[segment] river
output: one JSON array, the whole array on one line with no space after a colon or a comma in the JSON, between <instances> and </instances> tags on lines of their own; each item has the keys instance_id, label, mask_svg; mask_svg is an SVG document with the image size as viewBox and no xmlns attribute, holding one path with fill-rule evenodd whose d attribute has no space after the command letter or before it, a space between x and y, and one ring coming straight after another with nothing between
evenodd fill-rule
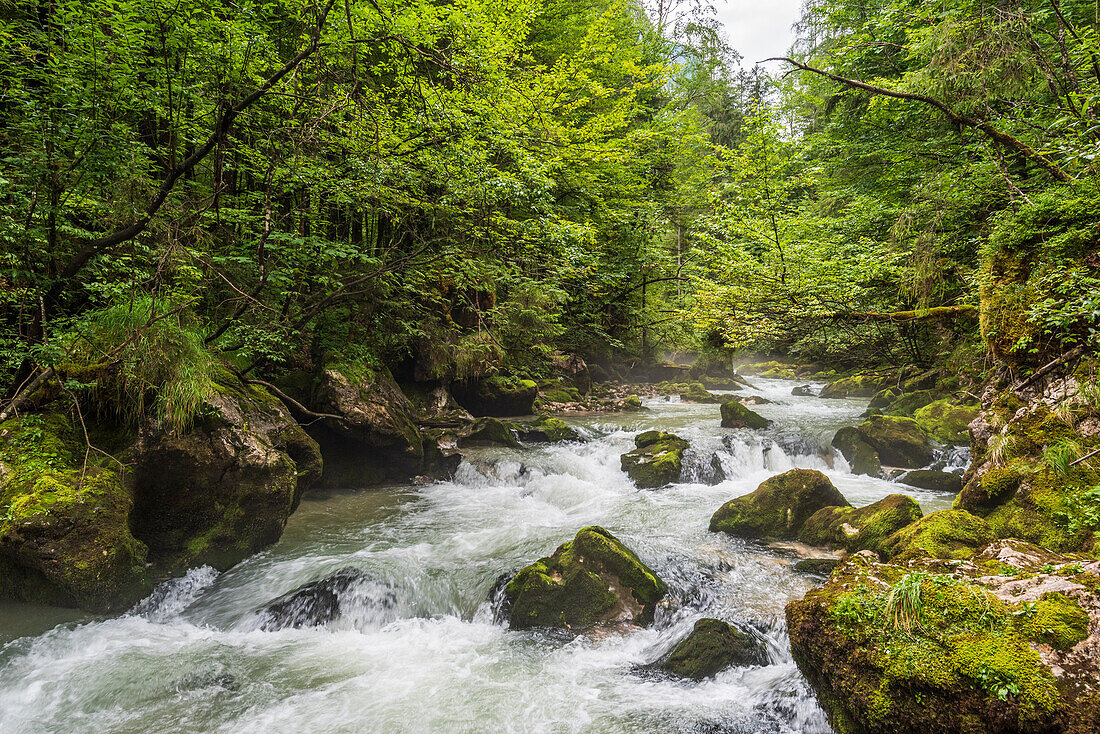
<instances>
[{"instance_id":1,"label":"river","mask_svg":"<svg viewBox=\"0 0 1100 734\"><path fill-rule=\"evenodd\" d=\"M752 391L776 402L752 408L775 422L774 428L758 432L720 429L718 407L653 398L644 412L567 418L589 438L584 443L471 450L452 482L307 495L279 543L222 574L205 567L169 583L127 616L105 619L25 604L0 604L0 732L258 732L830 732L829 726L789 653L783 622L783 606L821 580L794 573L788 552L707 532L708 517L726 500L751 491L767 477L794 467L821 469L855 506L901 491L916 497L926 512L949 507L953 497L850 474L844 462L821 455L837 428L857 423L867 401L792 396L793 381L754 378ZM590 523L607 527L670 583L676 602L650 629L574 636L539 631L514 632L495 622L489 592L499 577L549 553ZM663 679L644 670L705 616L756 624L769 639L769 665L729 670L701 683ZM295 587L347 567L361 569L379 582L347 604L353 611L321 628L262 631L258 607ZM703 479L716 453L728 478L715 485L687 482L656 490L637 490L619 468L619 455L633 447L633 435L652 428L672 431L691 441L690 470Z\"/></svg>"}]
</instances>

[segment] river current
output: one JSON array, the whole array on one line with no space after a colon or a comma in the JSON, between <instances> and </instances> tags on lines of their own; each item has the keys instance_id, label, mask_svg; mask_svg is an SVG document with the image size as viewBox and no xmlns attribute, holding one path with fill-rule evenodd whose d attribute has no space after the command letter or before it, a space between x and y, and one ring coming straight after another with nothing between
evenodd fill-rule
<instances>
[{"instance_id":1,"label":"river current","mask_svg":"<svg viewBox=\"0 0 1100 734\"><path fill-rule=\"evenodd\" d=\"M858 507L899 491L917 498L925 512L948 507L954 497L848 473L843 457L832 458L827 446L837 428L858 423L867 401L792 396L793 381L752 378L754 393L775 402L752 408L775 422L766 432L720 429L718 407L651 398L645 412L568 418L589 440L557 445L469 450L454 480L423 485L311 494L303 500L279 543L221 574L204 567L166 584L129 614L107 620L26 604L0 604L0 732L226 732L723 732L826 733L832 731L791 657L783 620L784 605L822 580L793 572L791 552L707 532L709 516L726 500L751 491L768 476L796 467L820 469ZM590 524L604 525L669 582L675 602L649 629L568 635L543 631L511 631L495 621L490 592L499 577L543 556ZM727 670L702 683L664 679L645 670L705 616L755 625L769 639L769 665ZM349 567L363 570L379 583L358 589L340 618L322 627L263 631L259 607L301 585ZM619 468L619 455L630 449L637 432L654 428L674 432L692 442L684 473L693 479L658 490L638 490ZM727 478L712 485L715 454Z\"/></svg>"}]
</instances>

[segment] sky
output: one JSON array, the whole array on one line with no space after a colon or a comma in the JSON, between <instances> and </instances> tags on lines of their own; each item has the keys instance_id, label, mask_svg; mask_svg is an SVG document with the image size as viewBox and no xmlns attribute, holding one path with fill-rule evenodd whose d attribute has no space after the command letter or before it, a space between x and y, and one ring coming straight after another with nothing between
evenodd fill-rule
<instances>
[{"instance_id":1,"label":"sky","mask_svg":"<svg viewBox=\"0 0 1100 734\"><path fill-rule=\"evenodd\" d=\"M770 57L785 56L795 36L791 27L799 18L802 0L717 0L716 4L719 18L725 27L730 44L744 56L743 65L746 69L753 67L754 63ZM770 62L768 68L778 68L778 62Z\"/></svg>"}]
</instances>

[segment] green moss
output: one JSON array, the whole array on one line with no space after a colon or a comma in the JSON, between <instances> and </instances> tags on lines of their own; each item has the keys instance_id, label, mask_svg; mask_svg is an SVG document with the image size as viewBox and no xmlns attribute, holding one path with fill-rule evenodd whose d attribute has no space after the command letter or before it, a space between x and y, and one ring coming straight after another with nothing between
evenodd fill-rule
<instances>
[{"instance_id":1,"label":"green moss","mask_svg":"<svg viewBox=\"0 0 1100 734\"><path fill-rule=\"evenodd\" d=\"M909 417L913 417L917 411L943 398L943 394L935 390L918 390L913 392L907 392L900 395L883 408L883 414Z\"/></svg>"},{"instance_id":2,"label":"green moss","mask_svg":"<svg viewBox=\"0 0 1100 734\"><path fill-rule=\"evenodd\" d=\"M897 562L923 557L958 560L968 559L982 546L994 539L994 533L982 519L962 510L945 510L932 513L893 534L882 543L881 550L886 557Z\"/></svg>"},{"instance_id":3,"label":"green moss","mask_svg":"<svg viewBox=\"0 0 1100 734\"><path fill-rule=\"evenodd\" d=\"M968 424L977 416L978 410L977 406L955 405L947 399L934 401L917 410L914 417L918 425L930 436L943 443L958 445L969 444Z\"/></svg>"},{"instance_id":4,"label":"green moss","mask_svg":"<svg viewBox=\"0 0 1100 734\"><path fill-rule=\"evenodd\" d=\"M655 605L667 592L667 585L631 551L604 529L595 526L582 529L572 541L559 547L552 556L541 559L521 570L504 589L511 604L510 619L513 627L519 629L537 626L582 628L605 622L618 621L623 615L640 624L651 621Z\"/></svg>"},{"instance_id":5,"label":"green moss","mask_svg":"<svg viewBox=\"0 0 1100 734\"><path fill-rule=\"evenodd\" d=\"M725 398L712 394L699 382L693 382L682 386L679 393L682 402L710 404L722 403Z\"/></svg>"},{"instance_id":6,"label":"green moss","mask_svg":"<svg viewBox=\"0 0 1100 734\"><path fill-rule=\"evenodd\" d=\"M688 442L672 434L656 431L647 431L638 435L635 440L636 448L620 457L621 469L631 477L639 488L654 488L663 486L676 481L680 478L682 471L683 453L689 446Z\"/></svg>"},{"instance_id":7,"label":"green moss","mask_svg":"<svg viewBox=\"0 0 1100 734\"><path fill-rule=\"evenodd\" d=\"M1077 602L1059 593L1053 593L1045 595L1023 614L1024 621L1020 631L1029 639L1048 644L1059 650L1068 649L1089 637L1089 615Z\"/></svg>"},{"instance_id":8,"label":"green moss","mask_svg":"<svg viewBox=\"0 0 1100 734\"><path fill-rule=\"evenodd\" d=\"M644 406L643 406L640 398L636 395L630 395L623 400L620 405L620 408L625 411L633 411L642 410Z\"/></svg>"},{"instance_id":9,"label":"green moss","mask_svg":"<svg viewBox=\"0 0 1100 734\"><path fill-rule=\"evenodd\" d=\"M841 378L826 385L820 393L820 397L825 398L871 397L883 387L884 379L876 375L868 374L858 374Z\"/></svg>"},{"instance_id":10,"label":"green moss","mask_svg":"<svg viewBox=\"0 0 1100 734\"><path fill-rule=\"evenodd\" d=\"M879 455L862 437L858 430L853 427L844 427L837 431L832 440L832 446L840 450L853 473L877 477L882 476L882 469Z\"/></svg>"},{"instance_id":11,"label":"green moss","mask_svg":"<svg viewBox=\"0 0 1100 734\"><path fill-rule=\"evenodd\" d=\"M720 620L714 619L703 619L696 622L690 635L675 646L659 665L661 669L674 675L699 680L711 677L722 670L733 665L743 666L766 663L766 654L761 644L748 634Z\"/></svg>"},{"instance_id":12,"label":"green moss","mask_svg":"<svg viewBox=\"0 0 1100 734\"><path fill-rule=\"evenodd\" d=\"M761 538L795 538L809 518L820 509L828 507L847 507L848 503L824 474L814 470L795 469L767 479L752 493L729 501L714 513L709 525L711 532L724 532L744 537Z\"/></svg>"},{"instance_id":13,"label":"green moss","mask_svg":"<svg viewBox=\"0 0 1100 734\"><path fill-rule=\"evenodd\" d=\"M762 429L767 428L771 422L748 408L737 401L728 401L721 404L721 426L725 428L739 428Z\"/></svg>"},{"instance_id":14,"label":"green moss","mask_svg":"<svg viewBox=\"0 0 1100 734\"><path fill-rule=\"evenodd\" d=\"M922 513L918 504L910 497L898 493L861 508L843 507L827 507L817 511L807 520L799 532L798 539L809 544L844 548L851 553L861 550L871 550L878 552L886 538L921 518Z\"/></svg>"},{"instance_id":15,"label":"green moss","mask_svg":"<svg viewBox=\"0 0 1100 734\"><path fill-rule=\"evenodd\" d=\"M872 416L857 427L860 437L877 452L883 464L893 466L916 469L925 466L931 462L933 455L931 447L923 430L913 419L893 416Z\"/></svg>"}]
</instances>

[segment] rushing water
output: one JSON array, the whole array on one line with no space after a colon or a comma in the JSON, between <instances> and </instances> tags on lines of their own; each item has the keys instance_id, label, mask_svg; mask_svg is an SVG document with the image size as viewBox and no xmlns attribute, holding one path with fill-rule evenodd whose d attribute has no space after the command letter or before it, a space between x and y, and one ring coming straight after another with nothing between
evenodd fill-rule
<instances>
[{"instance_id":1,"label":"rushing water","mask_svg":"<svg viewBox=\"0 0 1100 734\"><path fill-rule=\"evenodd\" d=\"M833 431L856 423L867 401L792 397L790 381L755 379L755 392L776 401L753 409L775 421L775 429L757 433L719 429L718 406L652 399L646 412L571 419L591 440L554 446L471 451L453 481L306 497L278 544L220 575L206 567L164 586L129 615L100 621L31 605L0 605L0 731L5 732L646 732L830 732L827 722L791 658L782 619L784 603L805 593L816 581L794 573L785 552L707 532L708 517L726 500L753 490L765 477L795 467L822 469L855 506L900 490L915 496L927 512L949 506L952 497L849 474L843 458L832 459L827 448ZM494 622L489 593L498 577L550 552L588 524L605 525L669 582L677 602L651 629L575 636L535 631L513 632ZM769 665L729 670L702 684L663 679L642 669L669 649L703 615L755 624L770 640ZM321 628L263 631L257 609L281 594L347 566L361 569L378 581L352 599L349 613ZM688 473L706 481L716 453L728 478L717 485L689 483L639 492L619 469L619 455L633 447L632 436L651 427L674 431L692 442Z\"/></svg>"}]
</instances>

